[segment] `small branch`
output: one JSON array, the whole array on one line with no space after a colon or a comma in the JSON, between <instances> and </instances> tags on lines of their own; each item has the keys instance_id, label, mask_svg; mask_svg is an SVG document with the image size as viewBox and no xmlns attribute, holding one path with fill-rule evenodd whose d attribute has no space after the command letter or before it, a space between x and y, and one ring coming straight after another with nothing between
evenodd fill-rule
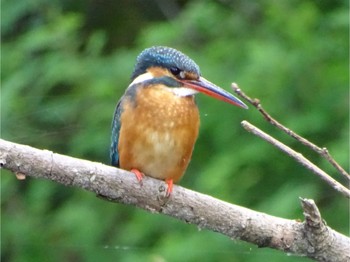
<instances>
[{"instance_id":1,"label":"small branch","mask_svg":"<svg viewBox=\"0 0 350 262\"><path fill-rule=\"evenodd\" d=\"M304 223L304 227L307 239L310 244L310 248L308 250L309 253L316 253L320 255L315 256L315 259L319 261L324 261L322 253L326 251L329 258L336 257L338 254L331 254L328 252L330 247L335 244L334 239L335 236L328 230L326 223L322 220L321 215L314 201L310 199L306 199L300 198L301 203L304 211L305 222ZM350 254L350 244L348 247L344 247L345 249L343 250L344 254Z\"/></svg>"},{"instance_id":2,"label":"small branch","mask_svg":"<svg viewBox=\"0 0 350 262\"><path fill-rule=\"evenodd\" d=\"M341 193L348 198L350 198L350 190L345 187L330 176L307 159L301 154L295 151L269 135L264 132L253 125L246 121L242 121L241 123L244 128L249 132L263 139L273 145L293 158L298 162L318 176L328 184L336 190Z\"/></svg>"},{"instance_id":3,"label":"small branch","mask_svg":"<svg viewBox=\"0 0 350 262\"><path fill-rule=\"evenodd\" d=\"M241 97L246 100L256 108L259 109L258 110L268 122L275 126L304 145L308 147L319 154L319 155L327 160L343 177L350 181L350 176L335 160L330 154L326 148L321 148L304 138L284 126L276 120L269 115L263 108L261 104L259 99L253 99L248 96L240 89L236 83L232 83L231 86L235 93Z\"/></svg>"},{"instance_id":4,"label":"small branch","mask_svg":"<svg viewBox=\"0 0 350 262\"><path fill-rule=\"evenodd\" d=\"M320 236L327 241L320 246L315 242L310 243L310 236L307 235L305 223L276 217L225 202L206 195L189 190L176 185L170 198L164 198L165 192L164 182L148 177L144 177L142 186L138 183L132 173L106 165L57 154L46 150L42 150L6 141L0 139L0 166L11 171L15 174L21 174L35 178L42 178L52 180L67 186L73 186L93 192L105 199L112 201L136 206L153 213L161 213L198 226L199 228L206 229L223 234L233 239L239 239L256 245L260 247L268 247L322 261L349 261L350 257L346 250L350 244L350 239L328 227L327 230L322 230Z\"/></svg>"}]
</instances>

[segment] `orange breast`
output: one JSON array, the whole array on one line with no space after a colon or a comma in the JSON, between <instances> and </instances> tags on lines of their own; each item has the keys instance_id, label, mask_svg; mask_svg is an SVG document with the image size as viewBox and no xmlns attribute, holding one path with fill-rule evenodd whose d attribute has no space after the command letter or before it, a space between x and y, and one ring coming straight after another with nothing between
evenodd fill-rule
<instances>
[{"instance_id":1,"label":"orange breast","mask_svg":"<svg viewBox=\"0 0 350 262\"><path fill-rule=\"evenodd\" d=\"M199 123L199 113L193 97L179 97L166 88L155 86L142 88L136 91L136 103L127 100L123 102L123 112L121 116L121 125L118 148L120 160L120 167L127 170L135 168L149 176L160 179L173 179L175 182L181 178L185 171L190 161L194 145L198 135Z\"/></svg>"}]
</instances>

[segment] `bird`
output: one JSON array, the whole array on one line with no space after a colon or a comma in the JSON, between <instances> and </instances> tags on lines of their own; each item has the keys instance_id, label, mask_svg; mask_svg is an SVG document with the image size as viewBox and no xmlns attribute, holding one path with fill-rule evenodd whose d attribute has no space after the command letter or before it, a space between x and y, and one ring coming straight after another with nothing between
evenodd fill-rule
<instances>
[{"instance_id":1,"label":"bird","mask_svg":"<svg viewBox=\"0 0 350 262\"><path fill-rule=\"evenodd\" d=\"M111 165L133 172L140 183L145 175L165 181L167 185L166 196L170 196L173 190L173 184L179 181L184 174L190 161L199 130L200 119L199 112L194 96L198 93L202 93L223 101L245 109L249 108L244 103L233 95L202 77L199 66L189 57L176 49L164 46L153 46L144 50L138 55L134 69L131 75L131 82L118 102L113 115L110 153Z\"/></svg>"}]
</instances>

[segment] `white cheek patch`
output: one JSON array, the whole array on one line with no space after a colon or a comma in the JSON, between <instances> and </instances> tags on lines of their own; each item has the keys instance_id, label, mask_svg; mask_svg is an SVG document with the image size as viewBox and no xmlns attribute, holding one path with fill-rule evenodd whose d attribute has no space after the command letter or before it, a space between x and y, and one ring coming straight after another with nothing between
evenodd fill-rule
<instances>
[{"instance_id":1,"label":"white cheek patch","mask_svg":"<svg viewBox=\"0 0 350 262\"><path fill-rule=\"evenodd\" d=\"M190 88L182 87L168 87L168 90L178 96L183 97L195 95L199 92L195 90ZM154 78L154 76L149 72L147 72L135 78L129 86L135 85Z\"/></svg>"},{"instance_id":2,"label":"white cheek patch","mask_svg":"<svg viewBox=\"0 0 350 262\"><path fill-rule=\"evenodd\" d=\"M154 77L151 73L147 72L143 74L138 76L138 77L135 78L129 86L143 82L147 80L153 79Z\"/></svg>"},{"instance_id":3,"label":"white cheek patch","mask_svg":"<svg viewBox=\"0 0 350 262\"><path fill-rule=\"evenodd\" d=\"M183 87L177 88L173 87L175 88L169 88L169 91L173 92L176 95L182 97L190 96L194 95L198 93L199 92L193 89Z\"/></svg>"},{"instance_id":4,"label":"white cheek patch","mask_svg":"<svg viewBox=\"0 0 350 262\"><path fill-rule=\"evenodd\" d=\"M179 75L181 79L185 79L186 75L184 71L180 71Z\"/></svg>"}]
</instances>

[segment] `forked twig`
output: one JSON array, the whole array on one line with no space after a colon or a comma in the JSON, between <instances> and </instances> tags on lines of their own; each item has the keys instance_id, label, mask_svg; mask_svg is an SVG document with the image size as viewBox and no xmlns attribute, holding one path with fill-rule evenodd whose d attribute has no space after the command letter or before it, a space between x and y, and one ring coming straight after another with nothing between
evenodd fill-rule
<instances>
[{"instance_id":1,"label":"forked twig","mask_svg":"<svg viewBox=\"0 0 350 262\"><path fill-rule=\"evenodd\" d=\"M350 198L350 190L345 187L330 176L306 158L301 154L295 151L269 135L264 132L258 128L246 121L242 121L241 124L247 131L256 135L273 145L293 158L298 162L311 171L317 175L328 184L336 190L341 193L348 198Z\"/></svg>"},{"instance_id":2,"label":"forked twig","mask_svg":"<svg viewBox=\"0 0 350 262\"><path fill-rule=\"evenodd\" d=\"M284 126L269 115L262 107L259 99L253 99L248 96L240 89L236 83L232 83L231 87L235 93L241 97L246 100L256 108L259 109L258 110L268 122L275 126L304 145L308 147L317 153L322 157L326 159L340 174L350 182L350 176L335 160L330 154L326 147L321 148L304 138Z\"/></svg>"}]
</instances>

